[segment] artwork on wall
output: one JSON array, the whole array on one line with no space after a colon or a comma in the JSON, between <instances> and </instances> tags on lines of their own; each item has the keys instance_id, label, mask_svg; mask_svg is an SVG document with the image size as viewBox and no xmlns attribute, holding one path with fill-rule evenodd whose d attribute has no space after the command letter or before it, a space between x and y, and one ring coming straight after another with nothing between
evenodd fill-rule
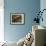
<instances>
[{"instance_id":1,"label":"artwork on wall","mask_svg":"<svg viewBox=\"0 0 46 46\"><path fill-rule=\"evenodd\" d=\"M42 11L40 11L37 13L37 16L34 18L34 21L36 21L36 23L40 23L40 19L43 22L45 20L43 19L43 12L44 14L46 13L45 11L46 11L46 9L44 9ZM45 13L44 13L45 12Z\"/></svg>"},{"instance_id":2,"label":"artwork on wall","mask_svg":"<svg viewBox=\"0 0 46 46\"><path fill-rule=\"evenodd\" d=\"M13 24L24 24L25 23L24 20L25 18L24 13L11 13L10 16L10 23Z\"/></svg>"}]
</instances>

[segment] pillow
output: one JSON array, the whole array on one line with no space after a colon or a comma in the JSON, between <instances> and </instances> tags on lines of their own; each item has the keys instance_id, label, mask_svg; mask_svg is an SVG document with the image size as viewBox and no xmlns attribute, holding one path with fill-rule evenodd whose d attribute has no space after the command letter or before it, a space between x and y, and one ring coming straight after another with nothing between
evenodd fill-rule
<instances>
[{"instance_id":1,"label":"pillow","mask_svg":"<svg viewBox=\"0 0 46 46\"><path fill-rule=\"evenodd\" d=\"M22 38L17 42L17 46L23 46L25 37L23 38Z\"/></svg>"},{"instance_id":2,"label":"pillow","mask_svg":"<svg viewBox=\"0 0 46 46\"><path fill-rule=\"evenodd\" d=\"M17 46L17 43L14 41L9 41L5 44L8 46Z\"/></svg>"},{"instance_id":3,"label":"pillow","mask_svg":"<svg viewBox=\"0 0 46 46\"><path fill-rule=\"evenodd\" d=\"M33 40L33 35L29 32L26 36L26 38L25 38L23 46L30 46L32 44Z\"/></svg>"}]
</instances>

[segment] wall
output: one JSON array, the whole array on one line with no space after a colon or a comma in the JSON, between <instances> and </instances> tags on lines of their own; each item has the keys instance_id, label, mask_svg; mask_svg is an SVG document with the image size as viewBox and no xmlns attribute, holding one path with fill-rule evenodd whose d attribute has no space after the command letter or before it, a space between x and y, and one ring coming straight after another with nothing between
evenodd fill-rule
<instances>
[{"instance_id":1,"label":"wall","mask_svg":"<svg viewBox=\"0 0 46 46\"><path fill-rule=\"evenodd\" d=\"M0 42L4 41L4 0L0 0Z\"/></svg>"},{"instance_id":2,"label":"wall","mask_svg":"<svg viewBox=\"0 0 46 46\"><path fill-rule=\"evenodd\" d=\"M46 17L46 10L43 12L43 16L42 16L44 20L43 19L43 23L41 20L40 25L41 25L46 27L46 19L45 21ZM46 0L41 0L40 3L40 7L41 11L44 9L46 9L46 4Z\"/></svg>"},{"instance_id":3,"label":"wall","mask_svg":"<svg viewBox=\"0 0 46 46\"><path fill-rule=\"evenodd\" d=\"M40 25L44 26L44 27L46 27L46 10L43 13L42 17L43 17L43 22L42 21L40 21ZM42 0L40 1L40 10L46 9L46 0ZM45 44L46 44L46 37L45 37ZM45 35L46 36L46 35Z\"/></svg>"},{"instance_id":4,"label":"wall","mask_svg":"<svg viewBox=\"0 0 46 46\"><path fill-rule=\"evenodd\" d=\"M4 0L4 30L5 40L10 41L17 41L21 38L25 36L30 30L31 32L32 26L32 24L36 24L33 22L34 17L38 16L34 13L37 12L40 10L40 0L9 0L11 1L7 0ZM10 22L10 13L20 13L18 12L23 13L25 13L25 24L23 25L11 25Z\"/></svg>"}]
</instances>

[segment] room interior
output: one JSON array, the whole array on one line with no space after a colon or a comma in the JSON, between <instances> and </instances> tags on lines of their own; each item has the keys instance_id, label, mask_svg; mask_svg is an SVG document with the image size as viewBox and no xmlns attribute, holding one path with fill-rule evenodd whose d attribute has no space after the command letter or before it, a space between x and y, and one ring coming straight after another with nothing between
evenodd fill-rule
<instances>
[{"instance_id":1,"label":"room interior","mask_svg":"<svg viewBox=\"0 0 46 46\"><path fill-rule=\"evenodd\" d=\"M0 46L46 46L46 16L45 15L46 15L46 6L45 5L46 5L46 0L11 0L9 1L9 0L0 0ZM39 19L39 22L37 22L37 19L34 21L34 18L36 18L37 16L38 15L38 17L42 17L42 19L41 18ZM45 9L45 11L43 12L42 16L39 15L38 14L40 10L40 15L42 11ZM42 20L44 20L42 21ZM30 33L29 33L30 32Z\"/></svg>"}]
</instances>

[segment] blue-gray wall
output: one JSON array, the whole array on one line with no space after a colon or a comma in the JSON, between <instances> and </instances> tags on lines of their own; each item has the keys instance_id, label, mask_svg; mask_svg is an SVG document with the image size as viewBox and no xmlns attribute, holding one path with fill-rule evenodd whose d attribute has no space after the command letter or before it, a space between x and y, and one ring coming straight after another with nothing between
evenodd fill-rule
<instances>
[{"instance_id":1,"label":"blue-gray wall","mask_svg":"<svg viewBox=\"0 0 46 46\"><path fill-rule=\"evenodd\" d=\"M5 40L10 41L17 41L21 38L25 36L30 30L31 32L32 26L32 24L36 24L33 22L34 17L38 16L35 14L38 10L39 12L40 6L40 0L4 0L4 5L5 5L4 9L5 7L4 12L4 29L5 27L4 31L5 30L4 34L5 36ZM23 13L25 13L25 24L23 25L11 25L10 22L10 13L20 13L18 12Z\"/></svg>"}]
</instances>

